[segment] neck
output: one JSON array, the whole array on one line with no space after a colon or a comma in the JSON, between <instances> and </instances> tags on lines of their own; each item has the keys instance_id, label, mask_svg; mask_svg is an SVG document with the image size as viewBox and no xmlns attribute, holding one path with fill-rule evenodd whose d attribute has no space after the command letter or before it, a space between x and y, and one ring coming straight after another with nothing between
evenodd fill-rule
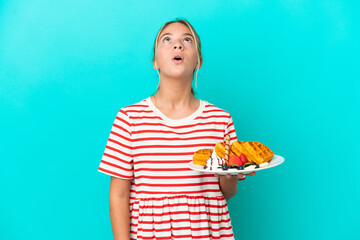
<instances>
[{"instance_id":1,"label":"neck","mask_svg":"<svg viewBox=\"0 0 360 240\"><path fill-rule=\"evenodd\" d=\"M164 106L170 107L171 108L175 108L193 105L196 99L191 93L192 82L192 78L184 79L169 78L161 75L161 79L158 92L154 95L156 100L157 104Z\"/></svg>"}]
</instances>

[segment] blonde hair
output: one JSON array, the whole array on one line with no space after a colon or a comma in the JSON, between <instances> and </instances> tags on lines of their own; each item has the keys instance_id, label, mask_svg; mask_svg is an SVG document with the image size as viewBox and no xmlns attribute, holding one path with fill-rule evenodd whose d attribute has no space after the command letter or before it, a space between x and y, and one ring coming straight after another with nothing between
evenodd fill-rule
<instances>
[{"instance_id":1,"label":"blonde hair","mask_svg":"<svg viewBox=\"0 0 360 240\"><path fill-rule=\"evenodd\" d=\"M160 35L165 28L169 25L173 23L181 23L188 27L194 37L195 43L195 47L197 54L197 63L196 67L195 84L195 88L197 88L197 78L198 70L200 67L200 58L202 57L201 54L201 42L199 36L193 27L187 20L183 19L175 19L177 20L167 22L162 26L157 35L155 39L154 46L154 53L153 60L155 60L157 49L158 42ZM191 90L192 95L196 95L192 87ZM157 72L160 79L160 74L158 70L156 69ZM157 91L159 90L159 86L158 84ZM193 74L194 72L195 74L195 69L194 70ZM156 60L155 63L156 65Z\"/></svg>"}]
</instances>

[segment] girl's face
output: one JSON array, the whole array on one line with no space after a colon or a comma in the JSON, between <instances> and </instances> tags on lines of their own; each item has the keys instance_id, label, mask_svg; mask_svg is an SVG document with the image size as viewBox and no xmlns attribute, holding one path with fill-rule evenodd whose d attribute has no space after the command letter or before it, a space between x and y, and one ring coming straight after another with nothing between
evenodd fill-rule
<instances>
[{"instance_id":1,"label":"girl's face","mask_svg":"<svg viewBox=\"0 0 360 240\"><path fill-rule=\"evenodd\" d=\"M155 69L161 68L160 69L161 74L174 78L190 77L192 78L194 69L195 69L197 61L197 55L194 38L187 26L181 23L173 23L164 28L160 35L158 42L157 52L155 57L156 63L154 61L153 64ZM176 55L180 55L183 61L177 61L173 59Z\"/></svg>"}]
</instances>

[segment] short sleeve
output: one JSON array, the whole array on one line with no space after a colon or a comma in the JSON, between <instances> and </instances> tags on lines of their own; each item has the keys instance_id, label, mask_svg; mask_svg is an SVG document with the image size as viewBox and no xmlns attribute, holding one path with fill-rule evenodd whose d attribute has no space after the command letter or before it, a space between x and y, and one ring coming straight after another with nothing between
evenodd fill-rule
<instances>
[{"instance_id":1,"label":"short sleeve","mask_svg":"<svg viewBox=\"0 0 360 240\"><path fill-rule=\"evenodd\" d=\"M230 134L230 144L231 144L238 139L237 138L237 137L235 129L233 120L230 114L230 119L229 117L228 123L225 130L225 138L227 134Z\"/></svg>"},{"instance_id":2,"label":"short sleeve","mask_svg":"<svg viewBox=\"0 0 360 240\"><path fill-rule=\"evenodd\" d=\"M105 149L98 171L108 175L120 178L127 179L133 179L133 165L132 146L131 123L126 113L123 109L120 109L113 123L111 131Z\"/></svg>"}]
</instances>

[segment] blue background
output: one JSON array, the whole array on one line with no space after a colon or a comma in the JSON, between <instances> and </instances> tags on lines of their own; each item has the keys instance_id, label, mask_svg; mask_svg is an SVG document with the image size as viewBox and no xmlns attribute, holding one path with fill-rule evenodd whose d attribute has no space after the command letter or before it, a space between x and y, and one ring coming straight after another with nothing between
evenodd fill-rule
<instances>
[{"instance_id":1,"label":"blue background","mask_svg":"<svg viewBox=\"0 0 360 240\"><path fill-rule=\"evenodd\" d=\"M136 4L129 1L81 1L9 0L0 2L0 111L1 115L0 174L0 239L112 239L108 205L109 176L96 172L113 122L119 108L139 101L154 93L159 78L151 63L154 39L162 24L177 17L184 17L194 26L201 38L204 63L198 74L197 98L206 100L232 113L239 140L259 140L267 145L277 154L285 157L285 163L270 170L260 171L257 175L239 183L239 193L228 202L236 239L359 239L359 179L357 172L359 153L359 54L359 1L258 1L144 1Z\"/></svg>"}]
</instances>

